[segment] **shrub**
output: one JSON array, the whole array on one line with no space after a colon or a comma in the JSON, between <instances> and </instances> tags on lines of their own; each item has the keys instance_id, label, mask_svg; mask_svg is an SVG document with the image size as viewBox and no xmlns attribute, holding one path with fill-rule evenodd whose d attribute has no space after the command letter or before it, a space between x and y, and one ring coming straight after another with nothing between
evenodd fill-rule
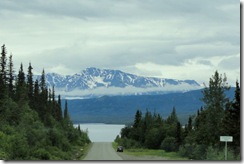
<instances>
[{"instance_id":1,"label":"shrub","mask_svg":"<svg viewBox=\"0 0 244 164\"><path fill-rule=\"evenodd\" d=\"M173 137L166 137L161 144L161 146L159 146L167 152L177 151L176 150L177 146L176 141L177 140Z\"/></svg>"},{"instance_id":2,"label":"shrub","mask_svg":"<svg viewBox=\"0 0 244 164\"><path fill-rule=\"evenodd\" d=\"M209 160L225 160L225 150L219 150L210 146L211 147L208 147L206 155L206 159ZM234 151L229 149L227 153L227 160L240 160L240 156L235 156Z\"/></svg>"},{"instance_id":3,"label":"shrub","mask_svg":"<svg viewBox=\"0 0 244 164\"><path fill-rule=\"evenodd\" d=\"M35 150L32 155L32 159L34 156L34 159L43 160L50 160L50 153L44 149L42 148Z\"/></svg>"},{"instance_id":4,"label":"shrub","mask_svg":"<svg viewBox=\"0 0 244 164\"><path fill-rule=\"evenodd\" d=\"M202 160L206 159L207 146L205 145L195 145L193 150L193 154L192 158L198 160Z\"/></svg>"}]
</instances>

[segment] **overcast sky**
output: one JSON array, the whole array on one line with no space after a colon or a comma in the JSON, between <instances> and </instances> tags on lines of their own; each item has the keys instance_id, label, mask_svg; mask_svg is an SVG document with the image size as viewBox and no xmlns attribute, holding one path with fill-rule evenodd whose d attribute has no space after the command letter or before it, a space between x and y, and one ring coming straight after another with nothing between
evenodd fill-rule
<instances>
[{"instance_id":1,"label":"overcast sky","mask_svg":"<svg viewBox=\"0 0 244 164\"><path fill-rule=\"evenodd\" d=\"M110 69L117 69L138 75L179 79L193 79L200 83L207 82L217 69L221 74L226 73L229 83L234 85L237 78L240 82L240 0L234 0L115 0L12 0L0 0L0 43L6 45L8 54L12 53L13 57L15 70L19 71L19 65L22 61L26 69L29 62L31 62L35 73L40 73L43 68L48 72L55 72L61 74L74 74L88 67L94 67Z\"/></svg>"}]
</instances>

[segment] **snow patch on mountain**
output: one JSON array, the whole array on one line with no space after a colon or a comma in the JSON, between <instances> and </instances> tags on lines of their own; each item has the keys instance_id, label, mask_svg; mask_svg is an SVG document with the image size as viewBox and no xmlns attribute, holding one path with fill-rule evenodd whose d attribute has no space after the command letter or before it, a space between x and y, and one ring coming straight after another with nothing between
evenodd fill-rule
<instances>
[{"instance_id":1,"label":"snow patch on mountain","mask_svg":"<svg viewBox=\"0 0 244 164\"><path fill-rule=\"evenodd\" d=\"M148 77L144 77L135 75L128 73L123 72L119 70L100 69L91 67L73 75L61 75L54 73L50 73L46 74L46 80L48 87L52 87L54 84L56 93L66 97L86 97L108 95L119 95L156 94L160 94L168 92L183 92L203 88L196 81L192 80L181 80L162 78ZM40 76L36 76L36 78L40 78Z\"/></svg>"}]
</instances>

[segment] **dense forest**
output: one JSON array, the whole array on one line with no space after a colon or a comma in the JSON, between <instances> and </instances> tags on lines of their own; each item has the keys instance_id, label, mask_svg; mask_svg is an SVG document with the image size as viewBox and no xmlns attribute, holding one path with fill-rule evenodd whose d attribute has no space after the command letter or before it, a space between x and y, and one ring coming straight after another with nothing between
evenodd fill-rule
<instances>
[{"instance_id":1,"label":"dense forest","mask_svg":"<svg viewBox=\"0 0 244 164\"><path fill-rule=\"evenodd\" d=\"M134 148L162 149L168 152L177 152L182 156L190 158L188 159L201 160L224 160L224 149L225 143L220 141L220 136L233 136L233 142L228 142L228 160L240 160L240 129L240 87L238 82L236 82L236 86L234 99L230 100L225 96L226 91L230 89L228 85L226 75L223 76L216 71L214 75L210 79L208 88L206 85L202 93L201 101L205 104L197 110L197 114L189 116L188 123L182 126L177 117L177 109L173 108L172 113L165 119L158 113L152 113L148 111L144 114L138 109L136 113L132 124L127 126L121 130L121 135L116 137L115 142L129 149Z\"/></svg>"},{"instance_id":2,"label":"dense forest","mask_svg":"<svg viewBox=\"0 0 244 164\"><path fill-rule=\"evenodd\" d=\"M33 76L31 62L29 65L26 76L22 63L17 74L15 72L12 58L12 54L7 58L7 51L5 45L1 46L0 67L0 159L9 160L71 160L78 159L81 154L79 152L84 146L90 142L87 132L82 131L78 125L78 128L74 128L69 116L67 100L65 103L64 110L62 110L61 97L60 95L56 96L55 94L54 85L51 89L47 87L45 79L45 71L43 71L40 79L33 81Z\"/></svg>"}]
</instances>

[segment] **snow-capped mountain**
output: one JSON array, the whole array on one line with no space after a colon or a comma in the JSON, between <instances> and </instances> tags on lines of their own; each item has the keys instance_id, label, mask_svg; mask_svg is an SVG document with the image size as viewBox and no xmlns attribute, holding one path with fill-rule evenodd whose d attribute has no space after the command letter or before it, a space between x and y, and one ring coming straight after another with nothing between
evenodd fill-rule
<instances>
[{"instance_id":1,"label":"snow-capped mountain","mask_svg":"<svg viewBox=\"0 0 244 164\"><path fill-rule=\"evenodd\" d=\"M57 93L67 96L95 96L103 95L140 94L147 94L169 92L183 91L187 91L202 88L196 81L192 80L179 80L162 78L148 77L144 77L131 74L123 72L119 70L100 69L91 67L73 75L62 75L54 73L46 73L46 79L47 85L50 87L54 85Z\"/></svg>"}]
</instances>

